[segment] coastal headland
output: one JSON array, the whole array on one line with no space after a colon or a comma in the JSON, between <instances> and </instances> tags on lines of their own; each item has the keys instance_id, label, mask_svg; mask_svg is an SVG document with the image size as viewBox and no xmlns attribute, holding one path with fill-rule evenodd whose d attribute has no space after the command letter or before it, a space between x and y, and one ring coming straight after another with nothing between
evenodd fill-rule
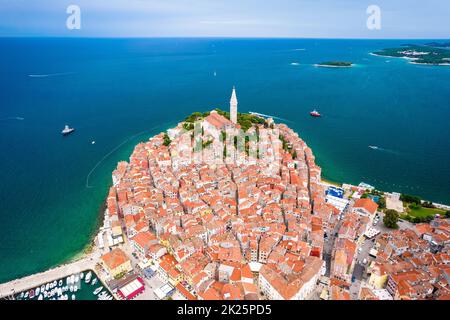
<instances>
[{"instance_id":1,"label":"coastal headland","mask_svg":"<svg viewBox=\"0 0 450 320\"><path fill-rule=\"evenodd\" d=\"M421 45L407 44L402 47L394 48L388 48L378 51L369 54L376 56L389 57L403 58L409 60L409 63L414 64L420 65L443 66L450 66L450 50L444 49L446 44L431 43L426 45Z\"/></svg>"},{"instance_id":2,"label":"coastal headland","mask_svg":"<svg viewBox=\"0 0 450 320\"><path fill-rule=\"evenodd\" d=\"M229 112L218 109L205 112L194 112L176 126L136 145L128 161L120 161L112 174L112 185L107 196L104 220L91 251L78 260L50 270L0 285L0 297L15 298L15 294L87 269L98 269L99 278L115 296L124 299L202 299L206 300L287 299L362 299L361 292L380 298L397 299L396 292L374 292L369 280L362 277L363 271L375 262L373 249L387 257L378 243L407 241L415 254L426 254L433 244L419 237L416 224L419 214L427 215L422 222L435 221L427 230L434 242L445 241L439 232L449 232L450 226L445 216L446 205L439 207L416 197L378 191L368 184L335 186L321 178L321 170L310 147L292 129L268 116L238 113L236 92L233 88ZM431 294L411 291L407 297L442 297L446 292L437 290ZM439 258L441 249L433 247L436 255L435 268L446 268ZM382 261L387 269L403 252L390 253L392 261ZM376 227L381 218L384 225ZM398 269L395 274L409 271ZM404 220L399 222L400 212ZM428 278L418 279L425 283Z\"/></svg>"}]
</instances>

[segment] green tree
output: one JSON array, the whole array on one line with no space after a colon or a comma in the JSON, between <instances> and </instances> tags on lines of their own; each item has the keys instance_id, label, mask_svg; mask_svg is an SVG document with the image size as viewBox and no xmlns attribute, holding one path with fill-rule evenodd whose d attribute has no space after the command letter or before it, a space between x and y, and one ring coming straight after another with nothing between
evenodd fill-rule
<instances>
[{"instance_id":1,"label":"green tree","mask_svg":"<svg viewBox=\"0 0 450 320\"><path fill-rule=\"evenodd\" d=\"M435 208L435 207L431 201L424 201L422 204L423 207L430 208Z\"/></svg>"},{"instance_id":2,"label":"green tree","mask_svg":"<svg viewBox=\"0 0 450 320\"><path fill-rule=\"evenodd\" d=\"M397 223L399 218L399 214L396 210L388 209L388 211L387 209L383 218L384 225L389 228L395 229L399 228L398 227Z\"/></svg>"},{"instance_id":3,"label":"green tree","mask_svg":"<svg viewBox=\"0 0 450 320\"><path fill-rule=\"evenodd\" d=\"M378 204L380 209L385 209L386 207L386 201L384 197L380 197L378 200Z\"/></svg>"},{"instance_id":4,"label":"green tree","mask_svg":"<svg viewBox=\"0 0 450 320\"><path fill-rule=\"evenodd\" d=\"M421 204L421 200L420 197L416 196L414 196L406 194L401 194L400 199L401 200L408 203L415 203L415 204L419 205Z\"/></svg>"},{"instance_id":5,"label":"green tree","mask_svg":"<svg viewBox=\"0 0 450 320\"><path fill-rule=\"evenodd\" d=\"M164 143L163 141L164 146L169 146L171 142L171 140L166 132L165 134L164 132Z\"/></svg>"}]
</instances>

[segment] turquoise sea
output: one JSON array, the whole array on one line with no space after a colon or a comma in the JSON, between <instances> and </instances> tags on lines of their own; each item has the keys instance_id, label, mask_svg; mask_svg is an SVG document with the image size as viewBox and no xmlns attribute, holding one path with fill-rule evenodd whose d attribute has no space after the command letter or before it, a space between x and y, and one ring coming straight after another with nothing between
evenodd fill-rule
<instances>
[{"instance_id":1,"label":"turquoise sea","mask_svg":"<svg viewBox=\"0 0 450 320\"><path fill-rule=\"evenodd\" d=\"M98 226L101 207L111 180L110 174L118 161L127 159L135 144L175 124L191 112L209 110L216 107L227 108L232 86L236 85L240 111L254 111L283 118L312 147L325 178L336 181L354 183L363 181L383 190L415 194L434 201L450 203L450 67L417 66L401 59L370 56L370 52L407 43L424 41L400 40L253 39L78 39L40 38L1 38L0 43L0 235L0 282L49 268L72 257L83 249ZM350 69L318 68L312 65L326 60L349 60L357 65ZM76 133L63 138L60 133L65 124L75 127ZM324 116L318 119L310 117L308 112L316 107ZM369 145L379 146L378 150L370 149ZM88 175L90 188L86 187Z\"/></svg>"}]
</instances>

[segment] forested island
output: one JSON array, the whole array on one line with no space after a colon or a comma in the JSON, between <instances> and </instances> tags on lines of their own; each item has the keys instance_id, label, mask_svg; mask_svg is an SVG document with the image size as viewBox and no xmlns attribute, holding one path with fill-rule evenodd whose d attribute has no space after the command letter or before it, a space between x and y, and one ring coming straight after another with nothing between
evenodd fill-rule
<instances>
[{"instance_id":1,"label":"forested island","mask_svg":"<svg viewBox=\"0 0 450 320\"><path fill-rule=\"evenodd\" d=\"M351 67L353 66L352 62L340 61L325 61L327 62L322 62L315 65L315 66L320 67Z\"/></svg>"},{"instance_id":2,"label":"forested island","mask_svg":"<svg viewBox=\"0 0 450 320\"><path fill-rule=\"evenodd\" d=\"M443 46L447 44L431 43L424 45L407 45L402 47L396 48L389 48L378 51L372 53L372 55L390 57L396 57L405 58L411 60L410 63L416 64L433 65L450 65L450 50L434 47L437 45ZM436 45L431 47L431 44Z\"/></svg>"}]
</instances>

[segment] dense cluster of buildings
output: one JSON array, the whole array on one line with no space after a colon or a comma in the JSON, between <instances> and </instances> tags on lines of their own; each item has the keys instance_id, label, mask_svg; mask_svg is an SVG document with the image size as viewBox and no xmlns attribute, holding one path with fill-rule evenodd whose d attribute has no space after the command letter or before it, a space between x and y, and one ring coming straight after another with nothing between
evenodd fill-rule
<instances>
[{"instance_id":1,"label":"dense cluster of buildings","mask_svg":"<svg viewBox=\"0 0 450 320\"><path fill-rule=\"evenodd\" d=\"M178 290L187 299L309 299L315 292L319 281L326 273L325 253L331 255L327 288L330 299L348 299L358 249L367 237L378 207L371 199L358 199L348 206L326 196L326 187L321 181L321 168L316 165L312 151L296 133L286 126L269 121L256 125L249 130L261 134L268 124L278 133L258 140L272 161L264 161L264 154L251 161L226 161L222 162L192 161L196 154L183 157L180 153L193 150L185 140L193 139L191 134L181 133L182 124L170 131L171 144L165 143L165 133L160 134L136 146L128 162L120 162L112 175L113 183L107 199L107 214L112 226L112 237L125 237L125 243L139 259L152 264L162 282ZM449 268L448 261L449 227L448 222L429 227L418 225L415 231L394 231L377 238L377 258L370 266L370 280L361 285L360 298L379 298L384 295L396 298L423 298L448 295ZM213 111L201 121L205 141L219 137L226 130L240 129L236 119L237 100L233 89L230 120ZM102 258L105 269L114 277L131 270L129 260L121 249L115 249ZM189 150L180 150L180 146L189 146ZM212 148L212 153L226 155Z\"/></svg>"},{"instance_id":2,"label":"dense cluster of buildings","mask_svg":"<svg viewBox=\"0 0 450 320\"><path fill-rule=\"evenodd\" d=\"M430 223L417 224L413 229L403 230L396 230L392 232L383 234L377 238L376 244L377 252L376 258L369 268L370 277L367 286L373 290L385 289L393 299L450 299L450 257L449 253L450 233L450 223L444 219L437 219ZM369 297L372 293L366 288L366 293Z\"/></svg>"}]
</instances>

